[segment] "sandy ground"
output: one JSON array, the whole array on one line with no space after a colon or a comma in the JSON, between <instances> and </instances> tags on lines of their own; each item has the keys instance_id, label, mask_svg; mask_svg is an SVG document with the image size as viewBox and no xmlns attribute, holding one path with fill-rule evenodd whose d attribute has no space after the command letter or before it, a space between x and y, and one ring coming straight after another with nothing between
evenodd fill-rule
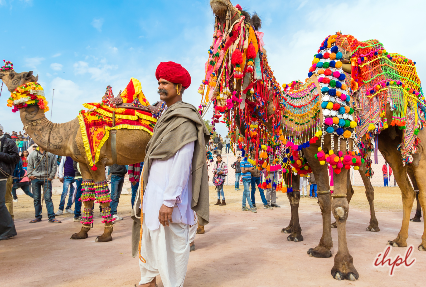
<instances>
[{"instance_id":1,"label":"sandy ground","mask_svg":"<svg viewBox=\"0 0 426 287\"><path fill-rule=\"evenodd\" d=\"M398 268L394 276L390 277L388 267L376 268L372 266L377 254L384 251L387 240L394 239L399 231L402 217L401 208L401 196L398 188L376 188L376 199L377 215L381 231L377 233L365 232L369 219L368 205L362 188L356 188L347 225L347 242L360 278L357 282L343 281L339 282L331 278L330 271L333 265L333 258L321 259L309 257L305 252L310 248L316 246L320 238L322 228L320 211L315 199L301 198L300 217L304 241L296 243L286 241L287 235L280 233L282 227L287 226L290 218L290 208L285 194L278 194L278 203L283 207L272 210L259 209L257 214L241 211L241 191L234 191L232 187L226 187L225 192L227 206L214 206L216 193L211 187L211 223L207 225L205 235L196 235L196 252L191 252L185 286L424 286L424 271L426 267L426 253L417 250L423 230L423 223L411 223L408 244L416 246L411 257L417 260L411 268ZM122 195L118 213L125 219L115 224L112 243L95 243L95 237L103 232L98 212L95 219L96 223L87 240L73 241L68 238L80 228L80 224L72 222L72 215L59 216L63 224L48 224L45 207L43 211L43 222L35 224L28 224L34 215L33 203L28 196L21 195L15 207L15 224L19 235L10 240L0 242L0 286L132 286L139 281L138 259L132 258L130 243L131 238L130 195ZM394 248L390 255L393 259L398 254L404 254L407 248ZM333 255L337 252L337 230L333 229L332 233L334 242ZM59 202L59 196L54 196L55 212ZM260 199L257 194L258 204Z\"/></svg>"}]
</instances>

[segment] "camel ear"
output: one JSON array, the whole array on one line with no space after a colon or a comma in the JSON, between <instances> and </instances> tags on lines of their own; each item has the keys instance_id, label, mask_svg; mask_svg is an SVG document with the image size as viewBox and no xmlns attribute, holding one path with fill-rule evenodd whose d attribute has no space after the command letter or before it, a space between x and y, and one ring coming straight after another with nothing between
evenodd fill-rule
<instances>
[{"instance_id":1,"label":"camel ear","mask_svg":"<svg viewBox=\"0 0 426 287\"><path fill-rule=\"evenodd\" d=\"M35 78L35 82L38 82L38 74Z\"/></svg>"},{"instance_id":2,"label":"camel ear","mask_svg":"<svg viewBox=\"0 0 426 287\"><path fill-rule=\"evenodd\" d=\"M30 78L33 74L33 71L29 71L25 76L26 79Z\"/></svg>"}]
</instances>

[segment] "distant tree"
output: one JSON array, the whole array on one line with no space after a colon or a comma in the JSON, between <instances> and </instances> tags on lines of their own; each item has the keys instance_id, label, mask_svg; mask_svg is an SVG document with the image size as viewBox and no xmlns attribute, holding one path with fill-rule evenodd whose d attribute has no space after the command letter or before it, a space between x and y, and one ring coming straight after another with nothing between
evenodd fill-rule
<instances>
[{"instance_id":1,"label":"distant tree","mask_svg":"<svg viewBox=\"0 0 426 287\"><path fill-rule=\"evenodd\" d=\"M204 122L209 132L212 133L211 139L212 137L213 139L216 135L216 133L217 132L213 131L213 126L212 126L210 121L208 120L204 120Z\"/></svg>"}]
</instances>

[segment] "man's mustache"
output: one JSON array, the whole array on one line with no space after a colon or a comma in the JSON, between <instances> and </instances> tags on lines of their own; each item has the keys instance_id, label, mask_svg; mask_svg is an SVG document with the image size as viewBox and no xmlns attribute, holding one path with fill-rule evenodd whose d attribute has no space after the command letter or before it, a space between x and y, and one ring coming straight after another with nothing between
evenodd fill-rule
<instances>
[{"instance_id":1,"label":"man's mustache","mask_svg":"<svg viewBox=\"0 0 426 287\"><path fill-rule=\"evenodd\" d=\"M167 97L168 93L166 89L159 89L157 93L161 95L162 94L166 95Z\"/></svg>"}]
</instances>

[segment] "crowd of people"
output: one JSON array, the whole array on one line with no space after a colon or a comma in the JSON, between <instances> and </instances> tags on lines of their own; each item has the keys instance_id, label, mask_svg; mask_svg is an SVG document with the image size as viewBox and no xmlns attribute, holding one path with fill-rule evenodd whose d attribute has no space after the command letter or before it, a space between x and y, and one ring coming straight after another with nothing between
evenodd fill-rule
<instances>
[{"instance_id":1,"label":"crowd of people","mask_svg":"<svg viewBox=\"0 0 426 287\"><path fill-rule=\"evenodd\" d=\"M52 223L62 223L56 217L65 213L74 214L74 222L81 222L81 203L80 199L82 192L82 177L79 166L71 157L55 155L36 145L26 133L3 133L3 128L0 124L0 137L3 143L0 147L3 165L0 170L0 181L7 185L4 197L0 195L5 201L4 205L13 220L13 202L18 202L18 192L19 188L34 201L35 217L30 223L36 223L42 221L42 201L44 200L48 215L48 221ZM106 175L111 183L111 212L115 220L123 220L117 213L118 205L124 182L125 175L128 173L132 188L131 204L133 206L140 178L140 174L143 163L137 163L129 166L115 164L106 169ZM62 184L62 191L60 201L56 213L52 198L52 181L57 177ZM15 236L16 232L0 233L0 238ZM12 175L12 181L8 182L9 175ZM6 148L10 149L8 153L3 152ZM0 210L3 210L3 205Z\"/></svg>"}]
</instances>

